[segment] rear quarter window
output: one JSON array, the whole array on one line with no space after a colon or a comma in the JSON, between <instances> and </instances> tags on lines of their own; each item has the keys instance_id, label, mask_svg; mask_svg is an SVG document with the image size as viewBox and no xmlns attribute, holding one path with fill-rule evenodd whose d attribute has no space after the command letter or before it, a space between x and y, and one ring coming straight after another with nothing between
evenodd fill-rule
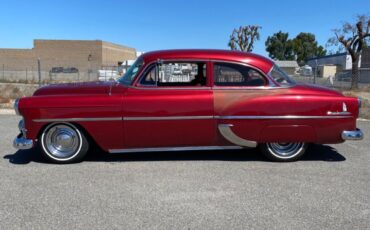
<instances>
[{"instance_id":1,"label":"rear quarter window","mask_svg":"<svg viewBox=\"0 0 370 230\"><path fill-rule=\"evenodd\" d=\"M266 85L267 81L263 75L258 71L250 67L237 64L229 63L214 63L214 84L217 86L248 86L253 87Z\"/></svg>"}]
</instances>

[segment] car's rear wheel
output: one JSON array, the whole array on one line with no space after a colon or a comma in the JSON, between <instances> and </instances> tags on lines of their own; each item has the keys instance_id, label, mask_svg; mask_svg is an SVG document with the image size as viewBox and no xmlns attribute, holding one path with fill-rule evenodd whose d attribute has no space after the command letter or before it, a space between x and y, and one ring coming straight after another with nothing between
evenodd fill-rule
<instances>
[{"instance_id":1,"label":"car's rear wheel","mask_svg":"<svg viewBox=\"0 0 370 230\"><path fill-rule=\"evenodd\" d=\"M88 150L89 145L87 140L83 133L75 126L69 123L54 123L47 126L43 131L41 135L41 151L46 159L51 162L58 163L72 163L80 161L86 154Z\"/></svg>"},{"instance_id":2,"label":"car's rear wheel","mask_svg":"<svg viewBox=\"0 0 370 230\"><path fill-rule=\"evenodd\" d=\"M307 143L299 142L277 142L275 143L266 143L260 144L260 147L263 154L269 159L273 161L278 161L282 162L295 161L302 157L306 150L308 145Z\"/></svg>"}]
</instances>

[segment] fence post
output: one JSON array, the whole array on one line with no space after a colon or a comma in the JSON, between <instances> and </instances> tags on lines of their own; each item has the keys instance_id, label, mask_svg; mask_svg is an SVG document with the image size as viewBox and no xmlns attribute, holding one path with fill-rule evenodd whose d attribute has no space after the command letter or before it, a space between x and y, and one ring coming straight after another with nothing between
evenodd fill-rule
<instances>
[{"instance_id":1,"label":"fence post","mask_svg":"<svg viewBox=\"0 0 370 230\"><path fill-rule=\"evenodd\" d=\"M4 81L5 79L5 74L4 73L5 65L3 63L2 68L2 77Z\"/></svg>"},{"instance_id":2,"label":"fence post","mask_svg":"<svg viewBox=\"0 0 370 230\"><path fill-rule=\"evenodd\" d=\"M28 69L26 67L26 84L28 80Z\"/></svg>"},{"instance_id":3,"label":"fence post","mask_svg":"<svg viewBox=\"0 0 370 230\"><path fill-rule=\"evenodd\" d=\"M39 84L39 88L41 85L41 69L40 58L38 58L38 72Z\"/></svg>"},{"instance_id":4,"label":"fence post","mask_svg":"<svg viewBox=\"0 0 370 230\"><path fill-rule=\"evenodd\" d=\"M318 70L318 63L316 58L315 62L316 66L315 64L315 71L313 84L316 84L316 77Z\"/></svg>"}]
</instances>

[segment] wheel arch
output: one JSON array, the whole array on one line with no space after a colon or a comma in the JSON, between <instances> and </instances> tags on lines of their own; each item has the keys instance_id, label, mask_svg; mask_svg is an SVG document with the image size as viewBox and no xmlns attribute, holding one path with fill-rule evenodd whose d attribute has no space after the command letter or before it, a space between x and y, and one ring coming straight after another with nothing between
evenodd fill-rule
<instances>
[{"instance_id":1,"label":"wheel arch","mask_svg":"<svg viewBox=\"0 0 370 230\"><path fill-rule=\"evenodd\" d=\"M60 121L58 122L52 122L44 123L39 130L39 131L37 134L38 143L40 144L41 138L42 133L44 132L46 128L52 125L61 124L65 124L69 125L69 124L77 128L85 137L88 140L89 144L99 148L101 151L102 149L93 137L87 130L83 125L77 122L66 122Z\"/></svg>"}]
</instances>

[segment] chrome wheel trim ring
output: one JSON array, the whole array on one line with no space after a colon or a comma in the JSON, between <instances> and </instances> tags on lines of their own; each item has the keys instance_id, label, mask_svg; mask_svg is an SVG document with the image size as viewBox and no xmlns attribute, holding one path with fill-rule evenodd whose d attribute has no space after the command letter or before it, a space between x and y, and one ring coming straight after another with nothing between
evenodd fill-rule
<instances>
[{"instance_id":1,"label":"chrome wheel trim ring","mask_svg":"<svg viewBox=\"0 0 370 230\"><path fill-rule=\"evenodd\" d=\"M304 148L305 144L301 142L285 143L280 143L277 142L273 143L267 143L267 147L270 153L274 155L275 157L283 159L287 159L292 158L299 154L302 150Z\"/></svg>"},{"instance_id":2,"label":"chrome wheel trim ring","mask_svg":"<svg viewBox=\"0 0 370 230\"><path fill-rule=\"evenodd\" d=\"M41 139L41 144L44 151L49 157L57 161L67 161L75 157L80 151L82 147L82 137L80 131L76 127L71 124L67 123L53 123L46 127L42 134Z\"/></svg>"}]
</instances>

